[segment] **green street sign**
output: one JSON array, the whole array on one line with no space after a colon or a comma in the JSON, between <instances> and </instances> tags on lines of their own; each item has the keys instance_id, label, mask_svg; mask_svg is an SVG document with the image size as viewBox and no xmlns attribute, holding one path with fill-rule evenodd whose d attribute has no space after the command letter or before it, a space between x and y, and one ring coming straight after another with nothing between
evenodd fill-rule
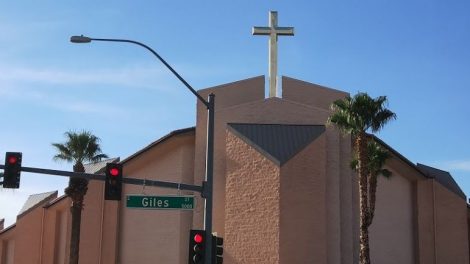
<instances>
[{"instance_id":1,"label":"green street sign","mask_svg":"<svg viewBox=\"0 0 470 264\"><path fill-rule=\"evenodd\" d=\"M188 210L194 210L194 196L187 195L183 196L170 195L164 196L156 196L134 195L127 195L126 204L126 208L147 209L160 209L167 210L171 209Z\"/></svg>"}]
</instances>

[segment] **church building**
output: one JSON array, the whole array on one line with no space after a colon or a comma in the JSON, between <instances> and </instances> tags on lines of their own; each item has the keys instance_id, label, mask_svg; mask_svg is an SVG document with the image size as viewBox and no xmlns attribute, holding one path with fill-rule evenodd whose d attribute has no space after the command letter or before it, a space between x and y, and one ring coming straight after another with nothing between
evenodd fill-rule
<instances>
[{"instance_id":1,"label":"church building","mask_svg":"<svg viewBox=\"0 0 470 264\"><path fill-rule=\"evenodd\" d=\"M353 149L351 137L343 135L334 127L325 125L331 113L330 106L333 101L345 98L348 93L288 77L281 77L282 92L275 90L279 85L270 77L271 95L265 99L265 76L259 76L197 91L204 99L213 93L216 99L215 114L213 231L224 238L224 264L347 264L358 263L359 245L359 205L357 175L349 168ZM371 261L376 264L469 264L469 210L465 195L449 173L426 165L413 163L379 138L374 139L392 154L384 167L393 173L390 178L379 177L375 217L370 229ZM199 194L186 191L124 184L121 201L104 201L104 183L91 180L82 217L80 248L80 263L123 264L139 263L188 264L189 229L203 229L204 201ZM31 196L14 225L0 231L0 264L67 263L70 232L70 200L67 196L58 197L56 192ZM196 126L173 131L130 156L119 161L123 165L124 177L202 185L205 173L207 122L207 108L197 101ZM177 195L194 195L196 202L194 210L146 210L126 207L126 195ZM109 160L85 166L88 173L101 173ZM278 26L273 19L270 28ZM269 76L277 76L274 70Z\"/></svg>"}]
</instances>

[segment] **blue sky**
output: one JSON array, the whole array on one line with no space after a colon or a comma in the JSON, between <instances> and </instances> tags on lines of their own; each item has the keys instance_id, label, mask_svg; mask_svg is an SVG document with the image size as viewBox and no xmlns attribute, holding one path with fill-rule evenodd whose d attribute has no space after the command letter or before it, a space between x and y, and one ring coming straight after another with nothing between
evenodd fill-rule
<instances>
[{"instance_id":1,"label":"blue sky","mask_svg":"<svg viewBox=\"0 0 470 264\"><path fill-rule=\"evenodd\" d=\"M144 49L131 45L112 43L71 44L68 37L79 34L104 38L126 38L143 42L157 50L193 87L199 89L260 75L267 75L267 37L251 36L251 26L267 26L269 10L278 10L279 26L295 26L295 37L280 37L279 48L279 74L349 92L366 92L373 96L388 95L389 108L397 113L398 119L390 123L378 136L413 162L422 163L450 171L466 194L470 195L470 141L469 137L470 57L470 4L467 0L445 1L387 1L383 0L365 1L180 1L12 1L0 0L0 108L2 124L0 132L0 152L22 151L24 166L71 170L71 164L53 162L51 142L62 142L64 131L86 129L101 137L103 150L109 155L124 158L171 131L195 125L195 99L163 65ZM23 173L20 190L0 190L0 217L6 217L7 224L11 224L28 195L58 189L61 193L67 182L66 178Z\"/></svg>"}]
</instances>

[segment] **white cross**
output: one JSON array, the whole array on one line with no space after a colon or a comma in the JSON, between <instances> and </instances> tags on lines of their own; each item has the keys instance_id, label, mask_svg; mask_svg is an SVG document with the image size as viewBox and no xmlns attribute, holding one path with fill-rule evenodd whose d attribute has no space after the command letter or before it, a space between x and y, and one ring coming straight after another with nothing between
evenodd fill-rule
<instances>
[{"instance_id":1,"label":"white cross","mask_svg":"<svg viewBox=\"0 0 470 264\"><path fill-rule=\"evenodd\" d=\"M278 36L294 36L294 27L277 27L277 11L270 11L269 27L253 27L252 32L253 35L270 35L269 42L269 97L276 97L277 85L277 42Z\"/></svg>"}]
</instances>

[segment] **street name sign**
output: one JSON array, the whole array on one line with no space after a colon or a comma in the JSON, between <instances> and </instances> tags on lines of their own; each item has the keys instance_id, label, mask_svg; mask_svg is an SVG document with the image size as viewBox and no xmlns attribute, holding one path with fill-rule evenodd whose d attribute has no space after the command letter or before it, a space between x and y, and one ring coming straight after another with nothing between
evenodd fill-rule
<instances>
[{"instance_id":1,"label":"street name sign","mask_svg":"<svg viewBox=\"0 0 470 264\"><path fill-rule=\"evenodd\" d=\"M126 208L145 209L170 210L172 209L185 210L194 210L194 196L190 195L186 195L182 196L178 195L155 196L137 195L127 195L126 204Z\"/></svg>"}]
</instances>

